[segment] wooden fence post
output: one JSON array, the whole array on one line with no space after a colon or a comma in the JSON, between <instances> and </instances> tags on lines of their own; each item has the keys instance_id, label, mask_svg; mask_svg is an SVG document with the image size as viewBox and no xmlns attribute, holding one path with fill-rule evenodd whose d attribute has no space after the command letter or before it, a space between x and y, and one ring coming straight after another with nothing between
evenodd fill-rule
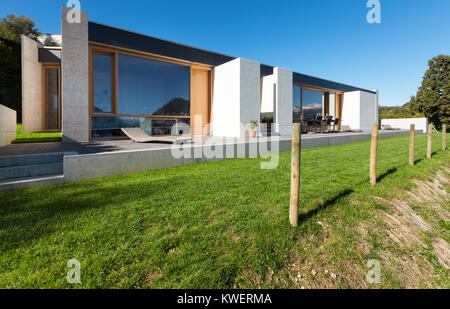
<instances>
[{"instance_id":1,"label":"wooden fence post","mask_svg":"<svg viewBox=\"0 0 450 309\"><path fill-rule=\"evenodd\" d=\"M428 129L428 135L427 152L427 157L429 160L432 156L432 133L433 127L431 123L430 122Z\"/></svg>"},{"instance_id":2,"label":"wooden fence post","mask_svg":"<svg viewBox=\"0 0 450 309\"><path fill-rule=\"evenodd\" d=\"M372 185L376 185L377 181L376 173L377 169L377 162L378 142L378 128L379 124L378 123L374 123L372 129L371 149L370 162L370 182Z\"/></svg>"},{"instance_id":3,"label":"wooden fence post","mask_svg":"<svg viewBox=\"0 0 450 309\"><path fill-rule=\"evenodd\" d=\"M443 136L442 137L442 150L445 151L446 149L446 134L447 128L446 124L443 124L442 131Z\"/></svg>"},{"instance_id":4,"label":"wooden fence post","mask_svg":"<svg viewBox=\"0 0 450 309\"><path fill-rule=\"evenodd\" d=\"M294 227L298 227L298 209L299 201L300 179L300 173L301 151L301 128L299 123L293 123L292 142L291 175L291 182L290 205L290 224Z\"/></svg>"},{"instance_id":5,"label":"wooden fence post","mask_svg":"<svg viewBox=\"0 0 450 309\"><path fill-rule=\"evenodd\" d=\"M409 164L412 166L414 166L415 162L415 125L413 124L411 124L410 129L410 149L409 160Z\"/></svg>"}]
</instances>

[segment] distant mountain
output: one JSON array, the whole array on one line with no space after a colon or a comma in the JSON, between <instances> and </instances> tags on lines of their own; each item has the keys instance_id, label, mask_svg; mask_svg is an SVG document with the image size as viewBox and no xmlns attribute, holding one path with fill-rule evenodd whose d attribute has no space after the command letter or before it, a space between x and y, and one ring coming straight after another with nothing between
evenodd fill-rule
<instances>
[{"instance_id":1,"label":"distant mountain","mask_svg":"<svg viewBox=\"0 0 450 309\"><path fill-rule=\"evenodd\" d=\"M158 115L177 116L188 116L190 113L190 101L186 100L182 98L174 98L162 107L153 113L153 115Z\"/></svg>"},{"instance_id":2,"label":"distant mountain","mask_svg":"<svg viewBox=\"0 0 450 309\"><path fill-rule=\"evenodd\" d=\"M322 104L318 103L314 103L303 107L303 109L308 110L312 110L312 109L316 110L318 109L322 110Z\"/></svg>"}]
</instances>

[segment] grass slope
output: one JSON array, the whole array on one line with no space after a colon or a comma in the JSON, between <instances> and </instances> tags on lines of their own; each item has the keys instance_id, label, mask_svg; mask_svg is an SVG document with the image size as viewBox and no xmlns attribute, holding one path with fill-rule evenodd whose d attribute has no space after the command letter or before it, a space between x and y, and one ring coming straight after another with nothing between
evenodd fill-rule
<instances>
[{"instance_id":1,"label":"grass slope","mask_svg":"<svg viewBox=\"0 0 450 309\"><path fill-rule=\"evenodd\" d=\"M382 252L394 252L396 257L407 258L411 253L398 252L386 238L383 222L377 219L378 212L388 212L389 208L373 200L373 196L389 199L400 196L402 190L414 188L411 179L420 179L444 165L449 165L450 154L440 150L440 135L434 135L434 158L426 160L426 135L419 135L416 141L417 166L408 166L409 137L380 140L378 173L380 182L374 189L368 183L370 142L365 142L303 150L302 158L301 210L299 228L290 228L288 220L290 182L290 152L281 153L279 167L274 170L260 170L261 159L240 159L201 164L69 184L0 193L0 288L229 288L372 287L408 287L411 283L401 278L401 272L394 262L383 268L383 280L381 285L365 286L366 261L372 258L383 259ZM67 260L77 258L82 264L81 285L71 285L66 282ZM422 282L425 287L437 286L448 287L448 272L438 264L434 267L435 276L432 281ZM448 221L440 225L443 234L449 235Z\"/></svg>"},{"instance_id":2,"label":"grass slope","mask_svg":"<svg viewBox=\"0 0 450 309\"><path fill-rule=\"evenodd\" d=\"M62 141L62 137L61 132L23 132L22 129L22 124L17 124L17 132L16 139L12 142L13 144L28 143L52 142L60 142Z\"/></svg>"}]
</instances>

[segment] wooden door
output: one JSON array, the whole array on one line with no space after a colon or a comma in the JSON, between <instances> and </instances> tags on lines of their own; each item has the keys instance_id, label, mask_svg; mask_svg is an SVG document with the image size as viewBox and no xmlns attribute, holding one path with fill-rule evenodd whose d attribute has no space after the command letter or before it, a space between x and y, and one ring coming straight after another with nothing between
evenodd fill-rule
<instances>
[{"instance_id":1,"label":"wooden door","mask_svg":"<svg viewBox=\"0 0 450 309\"><path fill-rule=\"evenodd\" d=\"M209 135L210 131L207 125L210 124L211 102L211 69L207 68L197 67L192 66L191 71L191 134L198 135ZM195 123L195 116L200 114L201 118L201 123Z\"/></svg>"}]
</instances>

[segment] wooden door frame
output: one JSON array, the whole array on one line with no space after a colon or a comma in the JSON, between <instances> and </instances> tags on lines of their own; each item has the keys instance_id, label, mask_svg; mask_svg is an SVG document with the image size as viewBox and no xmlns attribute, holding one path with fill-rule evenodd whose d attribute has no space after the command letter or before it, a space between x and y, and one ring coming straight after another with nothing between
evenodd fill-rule
<instances>
[{"instance_id":1,"label":"wooden door frame","mask_svg":"<svg viewBox=\"0 0 450 309\"><path fill-rule=\"evenodd\" d=\"M62 127L62 116L61 95L62 91L61 82L61 64L57 63L42 63L42 100L41 104L42 112L42 131L50 131L54 130L61 131ZM46 80L45 75L46 69L58 69L58 128L54 129L48 129L46 126L46 112L45 108L46 98Z\"/></svg>"}]
</instances>

